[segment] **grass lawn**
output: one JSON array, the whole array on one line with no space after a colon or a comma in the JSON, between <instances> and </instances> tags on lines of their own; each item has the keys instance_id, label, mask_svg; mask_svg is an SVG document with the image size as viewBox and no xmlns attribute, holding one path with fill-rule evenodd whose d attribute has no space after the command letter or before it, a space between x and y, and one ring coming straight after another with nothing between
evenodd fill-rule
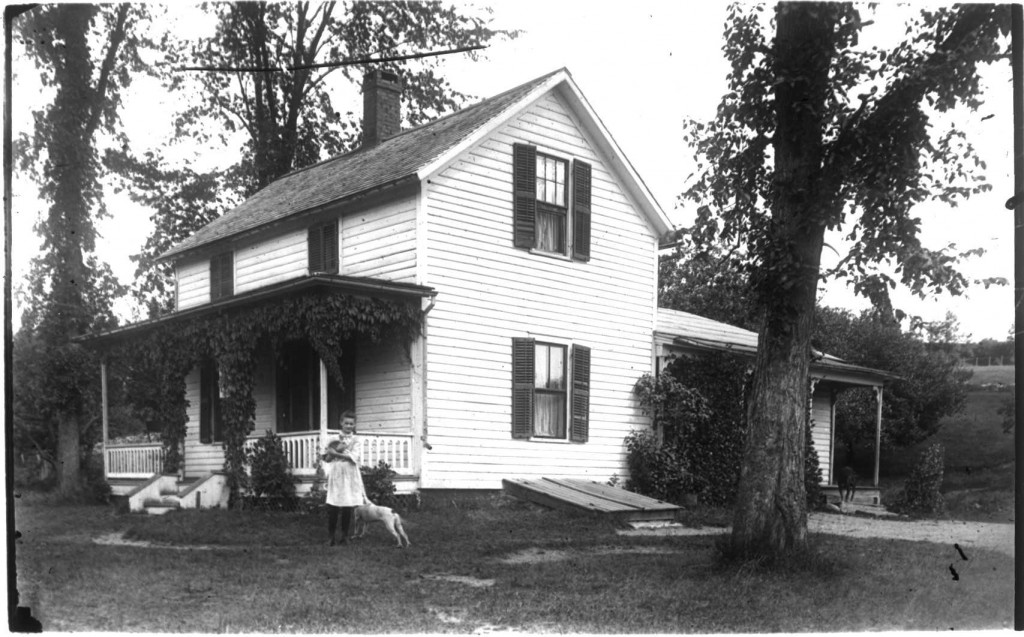
<instances>
[{"instance_id":1,"label":"grass lawn","mask_svg":"<svg viewBox=\"0 0 1024 637\"><path fill-rule=\"evenodd\" d=\"M1013 561L1000 552L974 551L969 562L957 562L960 580L953 581L947 567L957 559L952 547L930 543L814 535L819 557L812 565L769 572L717 562L713 536L623 536L612 521L551 511L506 498L490 506L418 510L404 516L413 547L398 551L382 528L371 528L368 536L346 547L326 547L324 519L296 514L186 510L158 517L116 513L103 506L58 506L24 497L16 502L17 579L21 600L48 631L215 632L467 633L490 628L540 632L637 633L983 629L1010 627L1013 609ZM139 545L104 545L94 539L120 536Z\"/></svg>"},{"instance_id":2,"label":"grass lawn","mask_svg":"<svg viewBox=\"0 0 1024 637\"><path fill-rule=\"evenodd\" d=\"M883 450L880 482L883 489L894 490L900 488L925 449L935 443L941 443L945 449L945 471L943 485L950 517L963 520L990 521L1004 522L1014 518L1015 437L1002 431L1002 418L997 412L1005 400L1013 397L1012 393L977 390L969 391L964 410L959 414L946 417L937 433L925 441L905 449ZM981 368L977 370L996 370L1003 368Z\"/></svg>"},{"instance_id":3,"label":"grass lawn","mask_svg":"<svg viewBox=\"0 0 1024 637\"><path fill-rule=\"evenodd\" d=\"M992 383L1002 383L1006 385L1011 385L1015 384L1015 366L1011 365L1006 365L1002 366L971 366L966 368L974 373L969 381L970 384L979 386L983 384Z\"/></svg>"}]
</instances>

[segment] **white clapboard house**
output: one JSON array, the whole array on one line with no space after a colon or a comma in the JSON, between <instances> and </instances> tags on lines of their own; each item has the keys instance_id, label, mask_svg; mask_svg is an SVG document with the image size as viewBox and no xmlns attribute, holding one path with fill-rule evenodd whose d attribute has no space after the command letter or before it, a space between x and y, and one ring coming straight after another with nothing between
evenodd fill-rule
<instances>
[{"instance_id":1,"label":"white clapboard house","mask_svg":"<svg viewBox=\"0 0 1024 637\"><path fill-rule=\"evenodd\" d=\"M337 428L340 410L353 407L365 442L363 464L385 460L399 473L398 490L500 490L504 478L556 477L603 481L626 476L624 437L632 430L651 426L632 390L640 375L653 371L661 349L685 347L685 334L657 308L658 241L672 228L666 216L564 68L415 129L401 130L400 77L385 71L370 71L364 81L364 142L358 150L285 175L171 249L162 258L174 264L177 308L168 317L123 327L97 339L129 339L162 325L304 295L339 294L413 304L422 317L421 333L409 344L352 339L341 356L341 382L337 383L309 343L296 340L258 351L252 396L257 407L251 441L272 430L282 438L295 474L309 481L318 451ZM224 445L217 421L217 370L200 364L186 377L188 412L182 485L176 492L181 506L223 506ZM168 490L159 446L112 445L105 439L105 469L109 478L142 480L130 487L138 503Z\"/></svg>"}]
</instances>

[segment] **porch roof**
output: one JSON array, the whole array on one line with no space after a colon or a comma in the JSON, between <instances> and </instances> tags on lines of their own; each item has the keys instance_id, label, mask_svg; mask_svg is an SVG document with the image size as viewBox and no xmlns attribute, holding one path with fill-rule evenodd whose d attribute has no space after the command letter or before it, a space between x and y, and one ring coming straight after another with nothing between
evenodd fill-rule
<instances>
[{"instance_id":1,"label":"porch roof","mask_svg":"<svg viewBox=\"0 0 1024 637\"><path fill-rule=\"evenodd\" d=\"M346 292L357 296L368 297L419 299L436 297L437 291L433 288L414 284L395 282L378 279L325 274L315 274L259 288L224 299L179 311L164 316L119 327L103 332L76 337L77 341L92 344L104 344L140 335L154 328L193 318L259 303L277 297L319 290Z\"/></svg>"},{"instance_id":2,"label":"porch roof","mask_svg":"<svg viewBox=\"0 0 1024 637\"><path fill-rule=\"evenodd\" d=\"M690 313L658 307L656 336L671 348L701 352L725 352L751 357L756 355L758 343L758 333ZM898 378L894 373L853 364L830 354L812 350L811 377L822 381L829 381L841 384L863 386L882 386L884 382Z\"/></svg>"}]
</instances>

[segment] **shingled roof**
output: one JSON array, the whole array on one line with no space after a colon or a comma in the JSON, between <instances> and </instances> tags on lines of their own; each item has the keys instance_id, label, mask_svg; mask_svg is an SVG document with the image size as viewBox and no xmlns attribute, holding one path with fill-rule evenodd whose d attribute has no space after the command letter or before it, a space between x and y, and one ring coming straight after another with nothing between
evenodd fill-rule
<instances>
[{"instance_id":1,"label":"shingled roof","mask_svg":"<svg viewBox=\"0 0 1024 637\"><path fill-rule=\"evenodd\" d=\"M367 149L360 149L290 173L276 180L240 204L161 255L160 260L166 260L215 242L330 203L380 189L415 176L420 169L430 164L474 132L517 103L553 76L565 70L560 69L473 105L455 113L401 133Z\"/></svg>"}]
</instances>

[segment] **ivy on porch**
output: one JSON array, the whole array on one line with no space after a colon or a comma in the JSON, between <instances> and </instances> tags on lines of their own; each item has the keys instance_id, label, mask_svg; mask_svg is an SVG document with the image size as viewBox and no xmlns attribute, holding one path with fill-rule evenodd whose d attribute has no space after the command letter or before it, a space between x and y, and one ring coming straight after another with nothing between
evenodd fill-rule
<instances>
[{"instance_id":1,"label":"ivy on porch","mask_svg":"<svg viewBox=\"0 0 1024 637\"><path fill-rule=\"evenodd\" d=\"M392 298L367 297L330 289L312 290L275 297L251 304L220 307L183 317L171 316L114 334L100 335L91 341L105 350L105 359L115 358L129 366L128 383L134 385L131 395L144 404L144 411L159 423L164 445L164 472L175 473L181 465L186 426L185 375L202 360L214 360L218 367L222 393L221 404L224 432L225 467L233 503L246 485L246 438L255 427L254 377L257 347L267 343L275 350L288 341L306 338L338 384L341 380L342 344L355 338L372 343L397 341L407 349L421 333L423 312L418 301L421 295Z\"/></svg>"}]
</instances>

